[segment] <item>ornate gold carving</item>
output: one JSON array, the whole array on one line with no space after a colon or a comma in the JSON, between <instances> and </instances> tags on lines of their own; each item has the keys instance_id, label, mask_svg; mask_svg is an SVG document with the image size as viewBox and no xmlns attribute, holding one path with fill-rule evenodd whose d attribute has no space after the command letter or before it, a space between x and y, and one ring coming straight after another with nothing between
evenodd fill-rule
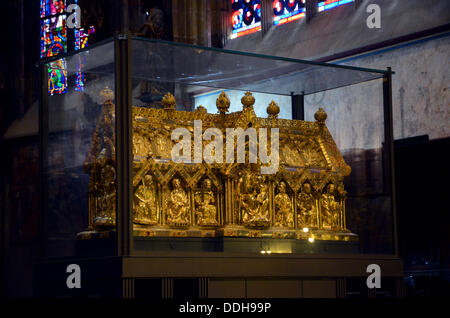
<instances>
[{"instance_id":1,"label":"ornate gold carving","mask_svg":"<svg viewBox=\"0 0 450 318\"><path fill-rule=\"evenodd\" d=\"M212 187L212 183L210 179L207 178L203 180L202 188L195 193L196 220L197 225L202 226L215 226L218 224L217 219L217 210L215 194Z\"/></svg>"},{"instance_id":2,"label":"ornate gold carving","mask_svg":"<svg viewBox=\"0 0 450 318\"><path fill-rule=\"evenodd\" d=\"M269 116L267 116L271 119L275 119L277 118L280 111L280 108L277 103L276 103L272 100L270 104L269 105L266 110Z\"/></svg>"},{"instance_id":3,"label":"ornate gold carving","mask_svg":"<svg viewBox=\"0 0 450 318\"><path fill-rule=\"evenodd\" d=\"M291 197L287 193L287 186L285 182L281 181L278 186L278 192L275 196L275 201L274 199L275 207L275 218L274 226L281 227L294 228L294 214L292 201Z\"/></svg>"},{"instance_id":4,"label":"ornate gold carving","mask_svg":"<svg viewBox=\"0 0 450 318\"><path fill-rule=\"evenodd\" d=\"M152 156L154 152L153 152L151 143L150 139L151 135L145 132L138 129L137 128L134 132L133 137L133 156L136 158L140 158L144 159L148 157L148 156Z\"/></svg>"},{"instance_id":5,"label":"ornate gold carving","mask_svg":"<svg viewBox=\"0 0 450 318\"><path fill-rule=\"evenodd\" d=\"M176 100L174 96L169 92L165 94L162 100L162 104L165 110L166 109L175 109L176 104Z\"/></svg>"},{"instance_id":6,"label":"ornate gold carving","mask_svg":"<svg viewBox=\"0 0 450 318\"><path fill-rule=\"evenodd\" d=\"M270 226L269 211L269 192L267 180L264 176L254 174L253 172L248 172L239 179L238 187L239 189L238 201L240 208L241 221L244 226L251 227L266 227Z\"/></svg>"},{"instance_id":7,"label":"ornate gold carving","mask_svg":"<svg viewBox=\"0 0 450 318\"><path fill-rule=\"evenodd\" d=\"M196 112L198 112L200 114L206 114L207 112L206 108L205 108L201 105L200 105L196 108Z\"/></svg>"},{"instance_id":8,"label":"ornate gold carving","mask_svg":"<svg viewBox=\"0 0 450 318\"><path fill-rule=\"evenodd\" d=\"M229 111L228 110L230 106L230 101L228 97L224 91L222 91L216 101L216 106L217 108L221 114L224 114Z\"/></svg>"},{"instance_id":9,"label":"ornate gold carving","mask_svg":"<svg viewBox=\"0 0 450 318\"><path fill-rule=\"evenodd\" d=\"M142 180L135 192L134 209L134 222L138 224L153 225L157 223L157 207L156 188L155 183L151 175L147 174Z\"/></svg>"},{"instance_id":10,"label":"ornate gold carving","mask_svg":"<svg viewBox=\"0 0 450 318\"><path fill-rule=\"evenodd\" d=\"M179 178L173 178L171 181L171 189L165 192L167 196L165 200L165 210L167 218L167 224L176 227L185 227L190 225L190 211L189 196L187 191L183 187Z\"/></svg>"},{"instance_id":11,"label":"ornate gold carving","mask_svg":"<svg viewBox=\"0 0 450 318\"><path fill-rule=\"evenodd\" d=\"M338 229L339 225L340 203L336 200L335 185L331 183L327 185L325 192L322 195L320 201L321 210L322 228L331 230L332 229Z\"/></svg>"},{"instance_id":12,"label":"ornate gold carving","mask_svg":"<svg viewBox=\"0 0 450 318\"><path fill-rule=\"evenodd\" d=\"M241 100L244 107L241 111L226 114L230 106L230 99L222 92L216 102L220 114L210 114L201 105L194 112L175 111L175 98L168 92L161 101L165 109L133 107L133 179L134 199L133 210L135 235L150 237L172 236L195 237L205 237L222 236L307 239L312 232L304 233L303 228L313 231L315 239L354 240L355 236L347 230L345 222L345 207L346 193L342 178L350 173L350 168L344 161L325 124L326 114L321 108L315 114L315 122L281 119L277 118L280 109L273 101L267 109L270 118L257 118L253 109L255 99L248 91ZM185 128L193 133L195 120L202 120L202 129L219 128L223 133L228 128L279 128L280 144L280 163L278 171L272 175L260 175L260 163L194 163L190 164L176 163L171 160L171 151L174 143L171 139L171 132L176 128ZM115 151L113 91L106 89L102 91L103 107L84 166L89 176L89 224L97 230L109 229L114 226L116 210Z\"/></svg>"},{"instance_id":13,"label":"ornate gold carving","mask_svg":"<svg viewBox=\"0 0 450 318\"><path fill-rule=\"evenodd\" d=\"M301 191L298 195L297 204L297 210L298 224L299 228L318 228L318 216L317 201L313 193L313 188L309 182L305 182L302 186Z\"/></svg>"},{"instance_id":14,"label":"ornate gold carving","mask_svg":"<svg viewBox=\"0 0 450 318\"><path fill-rule=\"evenodd\" d=\"M314 114L314 117L319 125L322 126L326 125L325 124L326 118L327 120L327 115L325 111L320 107L318 111Z\"/></svg>"},{"instance_id":15,"label":"ornate gold carving","mask_svg":"<svg viewBox=\"0 0 450 318\"><path fill-rule=\"evenodd\" d=\"M242 96L241 101L244 107L244 109L247 108L252 108L255 102L255 98L254 97L251 93L250 91L247 91L243 97Z\"/></svg>"},{"instance_id":16,"label":"ornate gold carving","mask_svg":"<svg viewBox=\"0 0 450 318\"><path fill-rule=\"evenodd\" d=\"M93 222L95 227L100 228L108 228L114 226L115 222L115 203L116 191L115 193L116 177L115 168L110 164L106 164L101 171L102 181L98 194L99 194L98 201L98 213Z\"/></svg>"}]
</instances>

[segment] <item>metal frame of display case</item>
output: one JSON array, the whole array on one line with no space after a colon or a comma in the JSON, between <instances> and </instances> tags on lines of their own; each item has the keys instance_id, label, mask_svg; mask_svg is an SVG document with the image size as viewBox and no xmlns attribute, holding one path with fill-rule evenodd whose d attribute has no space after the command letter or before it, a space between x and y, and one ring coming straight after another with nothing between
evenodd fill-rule
<instances>
[{"instance_id":1,"label":"metal frame of display case","mask_svg":"<svg viewBox=\"0 0 450 318\"><path fill-rule=\"evenodd\" d=\"M272 255L268 258L262 255L248 255L244 256L227 252L186 252L174 254L167 252L153 252L149 255L136 255L133 248L132 195L133 191L131 182L132 166L132 71L131 50L132 36L128 34L122 34L115 37L115 76L116 132L117 205L116 218L116 255L102 259L78 259L77 263L89 265L99 277L116 278L119 290L113 295L127 298L134 297L134 279L151 277L162 278L163 288L163 297L173 297L173 277L214 277L218 278L233 277L319 277L345 277L366 276L365 269L368 264L376 263L383 267L383 275L397 278L397 295L402 295L401 279L403 271L403 266L398 253L395 196L392 108L392 70L374 70L334 64L305 61L276 57L271 57L280 60L300 62L311 65L379 73L383 81L384 151L384 192L391 193L391 206L393 218L393 255L369 255L365 254L345 255ZM84 49L42 61L41 66L42 91L40 101L39 124L41 145L40 150L41 198L46 194L45 185L42 181L42 174L46 148L45 144L48 131L48 96L46 85L48 73L45 68L45 63L89 50L111 40L107 40ZM64 265L75 261L43 259L36 267L44 274L37 280L44 282L52 272L65 269ZM160 42L173 45L248 56L262 57L258 54L231 51L157 40L145 39L150 42ZM304 95L292 95L293 119L303 119ZM41 200L40 227L42 232L44 222L45 200ZM337 297L345 297L345 286L337 291ZM286 261L283 272L277 271L282 263ZM111 264L105 271L105 264ZM38 291L41 296L47 292Z\"/></svg>"}]
</instances>

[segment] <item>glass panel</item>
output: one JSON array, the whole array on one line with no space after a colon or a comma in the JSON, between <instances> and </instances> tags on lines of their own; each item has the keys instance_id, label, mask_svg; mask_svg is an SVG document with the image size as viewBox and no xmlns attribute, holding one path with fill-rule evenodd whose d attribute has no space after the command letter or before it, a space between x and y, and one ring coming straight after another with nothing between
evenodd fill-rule
<instances>
[{"instance_id":1,"label":"glass panel","mask_svg":"<svg viewBox=\"0 0 450 318\"><path fill-rule=\"evenodd\" d=\"M114 94L114 43L110 42L90 49L86 51L41 65L49 72L48 91L55 92L64 88L66 93L61 95L55 94L48 96L43 122L48 124L44 129L44 141L42 149L44 163L43 170L43 185L45 193L44 226L45 257L65 257L89 255L112 255L116 253L114 236L115 226L115 168L115 119ZM80 92L75 84L80 72L84 77L84 90ZM60 66L64 66L65 72L61 71Z\"/></svg>"},{"instance_id":2,"label":"glass panel","mask_svg":"<svg viewBox=\"0 0 450 318\"><path fill-rule=\"evenodd\" d=\"M383 71L362 69L212 49L135 38L132 42L133 152L133 205L134 253L144 254L160 251L216 251L240 253L392 253L392 212L390 208L390 196L384 188L385 181L382 160L384 138L382 81ZM299 101L301 93L305 94L305 121L292 121L292 101ZM240 128L249 134L240 140L229 139L229 131L235 132ZM268 162L260 153L266 148L272 156ZM243 149L244 162L239 161L239 149ZM262 138L265 131L268 136L266 147ZM278 149L270 142L278 140ZM264 173L262 167L274 169Z\"/></svg>"},{"instance_id":3,"label":"glass panel","mask_svg":"<svg viewBox=\"0 0 450 318\"><path fill-rule=\"evenodd\" d=\"M156 251L213 251L259 253L392 253L392 216L390 195L384 187L383 143L382 82L372 80L382 78L384 72L241 53L147 40L132 40L133 153L133 201L134 253L149 253ZM56 92L66 80L66 94L48 96L48 134L44 144L44 185L46 193L45 224L46 256L51 257L82 255L110 255L115 253L114 225L115 215L115 134L114 77L114 44L109 42L44 64L57 79L48 82ZM260 170L261 150L261 130L256 131L254 140L249 128L267 129L269 143L276 135L272 128L279 128L279 151L274 151L266 168L277 162L277 168L268 175ZM232 141L233 161L228 165L226 153L227 129L246 129L249 135L243 139L245 163L237 162L239 140ZM292 95L309 94L305 99L305 121L292 121ZM171 136L178 127L187 134L191 144L174 155L174 147L182 144ZM219 146L211 148L210 140L223 140L221 158ZM84 76L82 92L75 84L81 72ZM248 163L253 154L260 162ZM267 147L271 155L274 146ZM65 68L66 74L57 73ZM206 161L215 158L213 164Z\"/></svg>"},{"instance_id":4,"label":"glass panel","mask_svg":"<svg viewBox=\"0 0 450 318\"><path fill-rule=\"evenodd\" d=\"M390 181L384 178L385 173L383 161L384 149L383 100L382 81L372 81L351 86L310 95L305 97L305 120L313 122L315 113L319 107L323 107L328 116L326 122L327 127L345 161L351 168L351 173L344 178L344 185L347 192L346 212L347 220L347 227L351 232L359 235L360 251L364 253L371 253L392 254L394 249L393 232L393 212L391 208L391 196L386 187Z\"/></svg>"},{"instance_id":5,"label":"glass panel","mask_svg":"<svg viewBox=\"0 0 450 318\"><path fill-rule=\"evenodd\" d=\"M143 80L149 80L161 83L177 83L181 85L192 85L223 89L251 90L253 92L269 93L278 95L309 94L325 90L349 85L382 77L384 72L377 70L369 70L340 66L331 64L315 63L299 60L207 48L149 40L150 39L138 39L134 40L132 52L133 64L138 66L133 69L133 77Z\"/></svg>"}]
</instances>

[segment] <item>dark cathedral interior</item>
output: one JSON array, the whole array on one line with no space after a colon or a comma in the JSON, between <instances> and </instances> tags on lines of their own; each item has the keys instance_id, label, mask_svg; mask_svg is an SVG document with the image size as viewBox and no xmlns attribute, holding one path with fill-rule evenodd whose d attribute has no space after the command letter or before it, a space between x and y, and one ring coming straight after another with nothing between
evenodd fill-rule
<instances>
[{"instance_id":1,"label":"dark cathedral interior","mask_svg":"<svg viewBox=\"0 0 450 318\"><path fill-rule=\"evenodd\" d=\"M0 68L0 298L142 298L167 299L246 298L345 298L356 299L441 298L450 296L450 212L448 196L450 189L450 1L444 0L20 0L6 0L1 2L2 46ZM192 134L192 156L180 163L173 160L174 132L177 128ZM239 137L230 143L237 152L236 162L219 162L229 150L228 130L249 130L242 154L250 160L239 164ZM263 129L280 140L270 146L270 163L263 162ZM203 161L195 161L197 122L204 124L199 129ZM274 161L276 153L276 172L263 173ZM260 135L253 149L250 130ZM212 153L215 163L205 161ZM251 162L257 148L259 158Z\"/></svg>"}]
</instances>

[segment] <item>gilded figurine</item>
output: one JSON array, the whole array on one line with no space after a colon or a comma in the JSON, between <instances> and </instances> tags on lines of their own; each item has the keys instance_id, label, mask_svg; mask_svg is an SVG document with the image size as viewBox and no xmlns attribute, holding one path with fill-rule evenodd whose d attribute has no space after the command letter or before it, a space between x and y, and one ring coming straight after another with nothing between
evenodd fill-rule
<instances>
[{"instance_id":1,"label":"gilded figurine","mask_svg":"<svg viewBox=\"0 0 450 318\"><path fill-rule=\"evenodd\" d=\"M170 225L189 225L189 198L187 193L181 185L180 179L174 178L171 183L172 185L172 189L170 192L166 208L167 208L167 223Z\"/></svg>"},{"instance_id":2,"label":"gilded figurine","mask_svg":"<svg viewBox=\"0 0 450 318\"><path fill-rule=\"evenodd\" d=\"M201 190L195 193L195 204L197 221L197 225L204 226L210 226L217 225L217 209L215 203L215 195L212 189L212 184L210 179L206 178L203 182Z\"/></svg>"},{"instance_id":3,"label":"gilded figurine","mask_svg":"<svg viewBox=\"0 0 450 318\"><path fill-rule=\"evenodd\" d=\"M133 153L135 160L139 159L139 157L144 158L146 158L150 153L151 155L151 145L148 139L144 136L136 132L134 132L133 137Z\"/></svg>"},{"instance_id":4,"label":"gilded figurine","mask_svg":"<svg viewBox=\"0 0 450 318\"><path fill-rule=\"evenodd\" d=\"M352 170L346 164L325 124L326 113L320 109L315 115L316 122L278 118L279 108L274 102L267 107L268 118L257 117L254 111L255 98L248 91L241 100L243 107L241 111L230 112L231 100L222 92L216 102L219 114L209 114L203 106L192 112L177 110L175 96L156 92L157 83L149 81L151 90L145 90L145 98L153 101L144 107L132 107L133 172L133 234L140 237L259 237L307 239L312 234L316 240L357 240L357 236L346 229L345 207L346 193L343 180ZM174 143L170 133L179 127L194 133L194 144L196 140L194 125L195 120L202 120L204 127L220 129L221 133L232 129L266 129L279 128L277 152L280 156L279 169L271 175L266 175L261 168L266 164L261 160L243 165L235 160L240 138L233 145L225 157L234 159L230 162L212 164L205 161L187 163L170 161ZM85 170L89 175L89 231L84 235L89 236L93 230L112 230L115 224L116 210L115 132L114 128L115 116L114 94L112 90L106 88L102 93L103 111L96 125L89 152L84 165ZM261 150L260 138L255 139L249 134L244 139L246 156L250 157L252 149ZM153 49L148 51L151 61L158 61L159 51ZM162 87L161 92L173 91L170 85ZM191 141L191 156L195 149ZM152 107L157 100L159 109ZM201 138L205 147L208 140Z\"/></svg>"},{"instance_id":5,"label":"gilded figurine","mask_svg":"<svg viewBox=\"0 0 450 318\"><path fill-rule=\"evenodd\" d=\"M240 197L241 199L241 205L242 221L244 225L251 226L266 226L269 222L269 199L268 186L263 176L259 176L256 178L251 174L247 174L243 182L244 186L244 190Z\"/></svg>"},{"instance_id":6,"label":"gilded figurine","mask_svg":"<svg viewBox=\"0 0 450 318\"><path fill-rule=\"evenodd\" d=\"M297 205L298 223L300 227L305 228L317 228L317 209L316 200L312 192L311 183L305 182L302 186L301 191L298 196Z\"/></svg>"},{"instance_id":7,"label":"gilded figurine","mask_svg":"<svg viewBox=\"0 0 450 318\"><path fill-rule=\"evenodd\" d=\"M170 138L171 134L167 131L168 130L162 129L158 131L152 136L155 149L155 153L156 157L165 158L171 158L171 151L173 146L172 142Z\"/></svg>"},{"instance_id":8,"label":"gilded figurine","mask_svg":"<svg viewBox=\"0 0 450 318\"><path fill-rule=\"evenodd\" d=\"M258 220L262 221L263 222L268 222L269 221L268 217L269 213L269 192L268 185L264 177L262 176L258 176L257 180L257 184L261 185L260 186L260 191L257 197L257 200L259 204L258 209Z\"/></svg>"},{"instance_id":9,"label":"gilded figurine","mask_svg":"<svg viewBox=\"0 0 450 318\"><path fill-rule=\"evenodd\" d=\"M325 193L323 193L320 201L321 205L322 225L322 229L337 229L339 222L339 215L340 205L335 196L335 185L331 182L326 188Z\"/></svg>"},{"instance_id":10,"label":"gilded figurine","mask_svg":"<svg viewBox=\"0 0 450 318\"><path fill-rule=\"evenodd\" d=\"M258 205L256 199L257 195L257 191L252 182L251 175L246 175L244 179L241 176L240 182L243 187L243 191L240 195L242 219L243 224L248 223L256 217L257 213Z\"/></svg>"},{"instance_id":11,"label":"gilded figurine","mask_svg":"<svg viewBox=\"0 0 450 318\"><path fill-rule=\"evenodd\" d=\"M294 222L292 206L292 202L290 196L286 192L286 183L282 180L278 186L278 194L275 195L275 201L274 199L275 207L275 221L274 226L281 227L285 227L294 228Z\"/></svg>"},{"instance_id":12,"label":"gilded figurine","mask_svg":"<svg viewBox=\"0 0 450 318\"><path fill-rule=\"evenodd\" d=\"M94 220L94 225L97 227L109 227L114 226L115 222L115 203L116 191L115 187L116 177L115 168L110 164L106 164L101 170L101 174L103 181L103 183L99 193L98 204L98 212L97 216Z\"/></svg>"},{"instance_id":13,"label":"gilded figurine","mask_svg":"<svg viewBox=\"0 0 450 318\"><path fill-rule=\"evenodd\" d=\"M146 224L148 225L157 223L156 193L156 189L154 181L152 175L146 174L142 181L135 193L134 219L134 223L141 224Z\"/></svg>"}]
</instances>

